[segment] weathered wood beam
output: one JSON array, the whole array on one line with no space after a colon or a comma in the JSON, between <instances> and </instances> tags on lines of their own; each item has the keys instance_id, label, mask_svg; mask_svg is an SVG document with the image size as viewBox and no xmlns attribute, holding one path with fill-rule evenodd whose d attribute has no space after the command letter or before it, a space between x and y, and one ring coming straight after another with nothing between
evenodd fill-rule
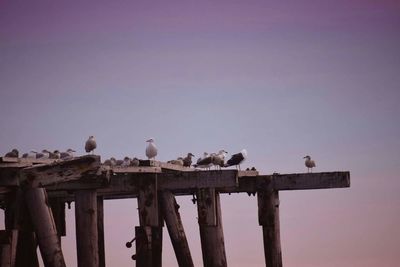
<instances>
[{"instance_id":1,"label":"weathered wood beam","mask_svg":"<svg viewBox=\"0 0 400 267\"><path fill-rule=\"evenodd\" d=\"M11 163L29 164L33 165L34 164L48 164L57 161L56 159L52 159L38 158L40 159L32 158L22 158L4 157L0 157L0 163L2 164Z\"/></svg>"},{"instance_id":2,"label":"weathered wood beam","mask_svg":"<svg viewBox=\"0 0 400 267\"><path fill-rule=\"evenodd\" d=\"M77 158L70 160L62 161L51 164L45 165L39 165L23 169L21 173L20 182L28 183L32 187L41 187L49 185L57 184L74 180L82 179L82 180L95 178L101 175L102 170L100 167L100 157L98 156L88 155Z\"/></svg>"},{"instance_id":3,"label":"weathered wood beam","mask_svg":"<svg viewBox=\"0 0 400 267\"><path fill-rule=\"evenodd\" d=\"M99 267L98 233L97 220L97 195L95 190L81 190L76 192L75 193L75 208L76 230L77 253L78 267Z\"/></svg>"},{"instance_id":4,"label":"weathered wood beam","mask_svg":"<svg viewBox=\"0 0 400 267\"><path fill-rule=\"evenodd\" d=\"M162 191L161 194L161 203L163 215L175 253L179 267L192 267L194 266L189 247L182 222L179 212L179 206L176 201L175 196L169 191Z\"/></svg>"},{"instance_id":5,"label":"weathered wood beam","mask_svg":"<svg viewBox=\"0 0 400 267\"><path fill-rule=\"evenodd\" d=\"M199 188L215 188L221 193L255 193L259 190L262 190L266 179L273 178L273 185L275 190L298 190L332 188L341 188L350 187L350 172L344 172L305 173L295 174L285 174L263 175L254 176L251 172L248 176L238 176L246 173L242 171L239 175L236 170L225 170L221 171L207 171L167 173L158 173L158 190L168 190L177 195L190 195ZM131 173L126 174L119 173L111 176L109 181L102 175L88 179L83 178L75 181L59 183L51 186L46 186L50 197L59 197L69 201L74 201L73 192L80 189L98 189L98 195L102 196L106 199L120 199L137 197L139 189L140 180L155 174L150 173ZM0 195L0 200L4 199L4 195Z\"/></svg>"},{"instance_id":6,"label":"weathered wood beam","mask_svg":"<svg viewBox=\"0 0 400 267\"><path fill-rule=\"evenodd\" d=\"M204 267L226 267L227 265L225 249L223 232L221 211L219 194L215 192L215 189L207 188L199 189L197 193L197 200L199 224Z\"/></svg>"},{"instance_id":7,"label":"weathered wood beam","mask_svg":"<svg viewBox=\"0 0 400 267\"><path fill-rule=\"evenodd\" d=\"M42 188L29 188L25 190L25 201L29 211L30 216L32 220L43 261L46 267L66 267L60 244L53 216L49 206L47 197L46 190Z\"/></svg>"},{"instance_id":8,"label":"weathered wood beam","mask_svg":"<svg viewBox=\"0 0 400 267\"><path fill-rule=\"evenodd\" d=\"M258 213L259 223L263 229L263 235L264 249L265 261L266 267L282 267L282 257L280 237L279 207L279 192L273 189L273 179L271 178L265 181L265 186L262 190L257 192L258 202Z\"/></svg>"}]
</instances>

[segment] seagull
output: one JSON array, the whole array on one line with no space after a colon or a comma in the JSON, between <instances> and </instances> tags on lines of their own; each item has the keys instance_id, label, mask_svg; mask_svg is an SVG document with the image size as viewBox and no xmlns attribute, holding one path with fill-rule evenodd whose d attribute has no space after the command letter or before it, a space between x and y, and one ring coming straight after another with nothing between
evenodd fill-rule
<instances>
[{"instance_id":1,"label":"seagull","mask_svg":"<svg viewBox=\"0 0 400 267\"><path fill-rule=\"evenodd\" d=\"M50 151L46 150L47 149L43 149L41 153L42 156L41 157L45 159L48 159L50 155Z\"/></svg>"},{"instance_id":2,"label":"seagull","mask_svg":"<svg viewBox=\"0 0 400 267\"><path fill-rule=\"evenodd\" d=\"M60 159L61 155L61 153L57 150L52 151L54 152L49 152L49 158L52 159Z\"/></svg>"},{"instance_id":3,"label":"seagull","mask_svg":"<svg viewBox=\"0 0 400 267\"><path fill-rule=\"evenodd\" d=\"M149 143L147 147L146 148L146 155L150 161L152 159L154 160L157 154L157 148L154 143L154 139L152 138L150 138L150 139L145 142L147 142Z\"/></svg>"},{"instance_id":4,"label":"seagull","mask_svg":"<svg viewBox=\"0 0 400 267\"><path fill-rule=\"evenodd\" d=\"M85 151L88 153L92 152L93 155L94 152L94 148L95 150L97 146L96 141L94 137L95 136L89 136L89 137L85 144Z\"/></svg>"},{"instance_id":5,"label":"seagull","mask_svg":"<svg viewBox=\"0 0 400 267\"><path fill-rule=\"evenodd\" d=\"M60 154L60 158L64 160L68 160L73 158L74 157L73 153L77 151L74 150L69 148L66 152L61 152Z\"/></svg>"},{"instance_id":6,"label":"seagull","mask_svg":"<svg viewBox=\"0 0 400 267\"><path fill-rule=\"evenodd\" d=\"M201 168L210 168L213 164L213 157L217 156L215 154L215 153L210 154L210 155L206 152L205 151L203 157L198 159L197 163L194 165L193 165L196 169L197 167Z\"/></svg>"},{"instance_id":7,"label":"seagull","mask_svg":"<svg viewBox=\"0 0 400 267\"><path fill-rule=\"evenodd\" d=\"M302 157L306 159L305 161L305 165L307 168L309 173L311 169L311 173L312 172L312 168L315 167L316 167L315 161L310 159L312 158L308 155L304 156L306 157Z\"/></svg>"},{"instance_id":8,"label":"seagull","mask_svg":"<svg viewBox=\"0 0 400 267\"><path fill-rule=\"evenodd\" d=\"M188 167L190 167L192 163L192 157L194 157L194 155L192 153L188 153L186 157L184 158L183 159L183 166Z\"/></svg>"},{"instance_id":9,"label":"seagull","mask_svg":"<svg viewBox=\"0 0 400 267\"><path fill-rule=\"evenodd\" d=\"M18 158L19 154L19 151L16 149L12 149L11 151L5 154L5 158L6 157Z\"/></svg>"},{"instance_id":10,"label":"seagull","mask_svg":"<svg viewBox=\"0 0 400 267\"><path fill-rule=\"evenodd\" d=\"M212 162L216 167L217 165L220 169L220 167L224 167L224 165L225 157L227 153L225 150L221 150L213 157L212 158Z\"/></svg>"},{"instance_id":11,"label":"seagull","mask_svg":"<svg viewBox=\"0 0 400 267\"><path fill-rule=\"evenodd\" d=\"M240 169L240 165L247 157L247 153L246 149L243 149L240 153L234 154L232 156L227 162L224 166L225 167L233 166L235 165L239 167L239 171Z\"/></svg>"},{"instance_id":12,"label":"seagull","mask_svg":"<svg viewBox=\"0 0 400 267\"><path fill-rule=\"evenodd\" d=\"M182 157L178 157L176 160L172 160L168 161L168 163L181 166L184 166L184 159Z\"/></svg>"},{"instance_id":13,"label":"seagull","mask_svg":"<svg viewBox=\"0 0 400 267\"><path fill-rule=\"evenodd\" d=\"M125 157L123 160L122 165L121 163L121 167L129 167L131 164L131 159L129 157Z\"/></svg>"},{"instance_id":14,"label":"seagull","mask_svg":"<svg viewBox=\"0 0 400 267\"><path fill-rule=\"evenodd\" d=\"M33 150L30 152L34 154L34 158L39 159L44 157L44 154L40 152L38 152L34 150Z\"/></svg>"},{"instance_id":15,"label":"seagull","mask_svg":"<svg viewBox=\"0 0 400 267\"><path fill-rule=\"evenodd\" d=\"M135 159L134 157L131 161L131 166L135 167L139 167L140 163L139 159L135 157Z\"/></svg>"},{"instance_id":16,"label":"seagull","mask_svg":"<svg viewBox=\"0 0 400 267\"><path fill-rule=\"evenodd\" d=\"M28 153L24 153L22 156L22 158L34 158L32 159L36 158L36 151L34 154L32 151Z\"/></svg>"},{"instance_id":17,"label":"seagull","mask_svg":"<svg viewBox=\"0 0 400 267\"><path fill-rule=\"evenodd\" d=\"M116 166L116 159L114 157L110 157L112 158L105 160L103 164L107 166L113 167Z\"/></svg>"}]
</instances>

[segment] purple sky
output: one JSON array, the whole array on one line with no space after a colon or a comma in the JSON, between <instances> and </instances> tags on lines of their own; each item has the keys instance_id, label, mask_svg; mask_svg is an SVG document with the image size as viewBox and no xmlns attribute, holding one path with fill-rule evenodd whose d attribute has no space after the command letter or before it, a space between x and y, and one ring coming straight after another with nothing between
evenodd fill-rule
<instances>
[{"instance_id":1,"label":"purple sky","mask_svg":"<svg viewBox=\"0 0 400 267\"><path fill-rule=\"evenodd\" d=\"M204 151L216 151L222 148L233 154L246 147L250 156L244 167L256 166L263 174L305 172L302 156L309 153L317 162L316 171L351 170L351 189L281 192L281 232L284 265L289 267L332 266L355 267L396 266L400 260L398 249L400 245L400 182L398 178L400 167L400 1L394 1L200 1L4 1L0 3L0 113L0 154L4 153L15 147L23 151L47 148L64 150L71 146L83 154L83 144L89 135L96 135L99 147L96 152L103 157L144 156L145 140L153 136L159 149L159 160L165 161L190 152L200 156ZM257 223L256 198L245 195L222 196L224 232L229 267L260 266L264 263L261 230ZM138 223L136 200L106 202L105 210L107 262L109 266L132 266L130 256L134 252L123 247ZM184 224L196 266L202 263L196 209L188 197L179 197ZM62 240L67 266L76 266L73 208L68 211L68 236ZM176 266L176 261L165 230L164 266ZM0 214L2 228L4 215Z\"/></svg>"}]
</instances>

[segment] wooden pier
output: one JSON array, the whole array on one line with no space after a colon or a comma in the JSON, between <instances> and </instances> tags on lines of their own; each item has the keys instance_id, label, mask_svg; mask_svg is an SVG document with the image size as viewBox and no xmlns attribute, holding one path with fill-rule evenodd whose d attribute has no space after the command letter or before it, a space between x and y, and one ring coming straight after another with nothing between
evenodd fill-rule
<instances>
[{"instance_id":1,"label":"wooden pier","mask_svg":"<svg viewBox=\"0 0 400 267\"><path fill-rule=\"evenodd\" d=\"M220 194L231 193L258 194L258 214L260 229L264 242L265 267L282 267L282 254L280 240L279 205L279 191L333 188L344 188L350 186L350 172L334 172L261 175L256 171L218 170L205 171L152 161L142 161L140 167L112 168L102 165L99 156L89 155L65 161L6 158L0 158L0 202L5 211L5 229L0 231L0 267L39 267L36 249L38 244L45 267L66 267L61 247L61 236L65 236L65 203L75 201L77 255L78 267L105 267L103 201L110 199L137 198L140 225L135 227L136 267L162 267L162 230L165 222L176 256L179 267L194 266L175 196L180 195L192 195L196 196L203 261L204 267L221 267L228 266L225 249L220 200Z\"/></svg>"}]
</instances>

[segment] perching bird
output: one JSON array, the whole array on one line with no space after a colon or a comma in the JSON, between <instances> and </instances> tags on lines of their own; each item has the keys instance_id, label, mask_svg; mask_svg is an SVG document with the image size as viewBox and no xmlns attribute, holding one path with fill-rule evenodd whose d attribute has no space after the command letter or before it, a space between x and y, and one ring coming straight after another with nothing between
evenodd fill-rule
<instances>
[{"instance_id":1,"label":"perching bird","mask_svg":"<svg viewBox=\"0 0 400 267\"><path fill-rule=\"evenodd\" d=\"M16 149L12 149L11 151L5 154L5 157L9 157L18 158L19 156L19 151Z\"/></svg>"},{"instance_id":2,"label":"perching bird","mask_svg":"<svg viewBox=\"0 0 400 267\"><path fill-rule=\"evenodd\" d=\"M121 167L129 167L131 164L131 159L129 157L125 157L123 160L122 165L121 163Z\"/></svg>"},{"instance_id":3,"label":"perching bird","mask_svg":"<svg viewBox=\"0 0 400 267\"><path fill-rule=\"evenodd\" d=\"M116 159L113 157L111 157L111 158L104 161L104 165L112 167L116 166Z\"/></svg>"},{"instance_id":4,"label":"perching bird","mask_svg":"<svg viewBox=\"0 0 400 267\"><path fill-rule=\"evenodd\" d=\"M57 150L52 151L54 152L49 152L49 158L52 159L60 159L61 155L61 153Z\"/></svg>"},{"instance_id":5,"label":"perching bird","mask_svg":"<svg viewBox=\"0 0 400 267\"><path fill-rule=\"evenodd\" d=\"M304 156L306 157L302 157L306 159L305 161L305 165L307 168L309 173L311 169L311 173L312 172L312 168L315 167L316 167L315 161L310 159L312 158L308 155Z\"/></svg>"},{"instance_id":6,"label":"perching bird","mask_svg":"<svg viewBox=\"0 0 400 267\"><path fill-rule=\"evenodd\" d=\"M68 160L73 158L74 157L73 153L77 151L74 150L69 148L66 152L61 152L60 154L60 158L64 160Z\"/></svg>"},{"instance_id":7,"label":"perching bird","mask_svg":"<svg viewBox=\"0 0 400 267\"><path fill-rule=\"evenodd\" d=\"M95 136L89 136L89 137L85 144L85 151L88 153L92 152L93 155L94 152L94 148L95 150L97 146L96 141L94 137Z\"/></svg>"},{"instance_id":8,"label":"perching bird","mask_svg":"<svg viewBox=\"0 0 400 267\"><path fill-rule=\"evenodd\" d=\"M172 160L168 161L168 163L180 166L184 166L184 161L182 157L178 157L176 160Z\"/></svg>"},{"instance_id":9,"label":"perching bird","mask_svg":"<svg viewBox=\"0 0 400 267\"><path fill-rule=\"evenodd\" d=\"M243 149L240 153L234 154L232 156L227 162L224 166L226 167L233 166L235 165L239 167L239 171L240 169L240 165L247 157L247 153L246 149Z\"/></svg>"},{"instance_id":10,"label":"perching bird","mask_svg":"<svg viewBox=\"0 0 400 267\"><path fill-rule=\"evenodd\" d=\"M135 159L134 157L131 161L131 166L135 167L139 167L140 163L139 159L135 157Z\"/></svg>"},{"instance_id":11,"label":"perching bird","mask_svg":"<svg viewBox=\"0 0 400 267\"><path fill-rule=\"evenodd\" d=\"M30 152L34 154L34 158L39 159L43 159L47 157L44 157L48 154L47 153L37 152L34 150L33 150Z\"/></svg>"},{"instance_id":12,"label":"perching bird","mask_svg":"<svg viewBox=\"0 0 400 267\"><path fill-rule=\"evenodd\" d=\"M210 168L213 164L213 158L216 156L215 153L213 153L210 155L209 156L207 152L204 152L204 156L203 157L198 159L197 163L193 165L196 168Z\"/></svg>"},{"instance_id":13,"label":"perching bird","mask_svg":"<svg viewBox=\"0 0 400 267\"><path fill-rule=\"evenodd\" d=\"M227 153L225 150L221 150L213 157L212 158L212 162L215 166L221 168L219 167L224 167L225 159L225 157Z\"/></svg>"},{"instance_id":14,"label":"perching bird","mask_svg":"<svg viewBox=\"0 0 400 267\"><path fill-rule=\"evenodd\" d=\"M188 153L186 157L184 158L183 159L183 166L188 167L190 167L192 163L192 157L194 157L194 155L192 153Z\"/></svg>"},{"instance_id":15,"label":"perching bird","mask_svg":"<svg viewBox=\"0 0 400 267\"><path fill-rule=\"evenodd\" d=\"M154 139L152 138L150 138L150 139L145 142L147 142L149 143L147 147L146 148L146 155L150 161L152 159L154 160L157 154L157 148L154 143Z\"/></svg>"},{"instance_id":16,"label":"perching bird","mask_svg":"<svg viewBox=\"0 0 400 267\"><path fill-rule=\"evenodd\" d=\"M46 159L48 159L50 155L50 151L49 151L45 149L43 149L41 153L41 158Z\"/></svg>"}]
</instances>

